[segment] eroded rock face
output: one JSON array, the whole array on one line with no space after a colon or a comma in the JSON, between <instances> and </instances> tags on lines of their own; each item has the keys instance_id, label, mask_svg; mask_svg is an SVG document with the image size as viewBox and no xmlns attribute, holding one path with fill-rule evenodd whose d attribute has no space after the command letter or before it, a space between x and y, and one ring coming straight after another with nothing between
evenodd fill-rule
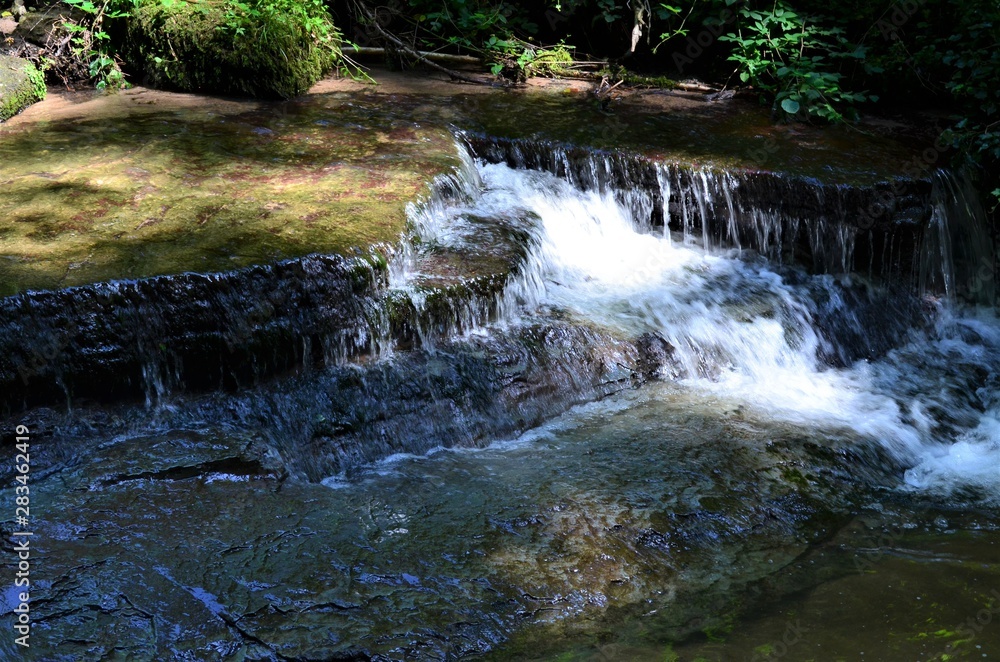
<instances>
[{"instance_id":1,"label":"eroded rock face","mask_svg":"<svg viewBox=\"0 0 1000 662\"><path fill-rule=\"evenodd\" d=\"M26 107L45 98L46 90L43 75L29 61L6 55L0 54L0 123L22 111Z\"/></svg>"},{"instance_id":2,"label":"eroded rock face","mask_svg":"<svg viewBox=\"0 0 1000 662\"><path fill-rule=\"evenodd\" d=\"M85 286L65 290L22 294L0 300L0 378L3 408L14 411L34 406L84 398L105 401L145 399L152 403L172 389L228 389L305 364L343 361L369 352L373 341L367 314L376 296L386 287L386 260L374 252L366 258L312 257L215 275L190 274ZM309 348L315 342L316 357Z\"/></svg>"}]
</instances>

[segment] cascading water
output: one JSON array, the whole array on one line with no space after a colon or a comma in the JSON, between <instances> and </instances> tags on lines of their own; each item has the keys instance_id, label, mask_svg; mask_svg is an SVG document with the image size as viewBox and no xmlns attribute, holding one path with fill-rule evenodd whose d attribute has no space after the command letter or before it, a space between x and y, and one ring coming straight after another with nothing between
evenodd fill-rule
<instances>
[{"instance_id":1,"label":"cascading water","mask_svg":"<svg viewBox=\"0 0 1000 662\"><path fill-rule=\"evenodd\" d=\"M539 170L478 162L463 150L461 169L437 181L431 197L410 209L415 236L385 269L384 253L350 261L316 256L247 272L181 279L180 302L218 299L177 329L137 304L128 322L142 341L188 330L192 319L212 322L189 343L203 346L222 328L234 363L270 361L233 390L175 394L163 408L79 406L70 414L32 409L23 420L45 441L32 444L32 497L42 506L32 542L44 550L44 599L32 603L42 655L97 659L117 654L271 659L466 659L495 651L507 659L674 659L733 659L782 640L786 619L807 589L826 590L818 616L802 619L809 637L792 656L815 658L826 643L847 659L931 659L940 633L980 607L995 572L996 517L961 503L995 504L1000 494L1000 325L991 311L960 303L946 283L962 282L961 236L977 236L940 198L924 249L927 274L923 294L848 274L859 233L838 208L824 215L750 204L747 176L594 158ZM885 584L922 588L961 571L971 578L964 586L885 606ZM162 401L179 368L205 368L196 360L142 366L152 403ZM865 630L869 619L892 615L913 623L914 604L951 608L932 625ZM877 566L878 573L856 573L859 610L838 582L858 559ZM170 282L123 286L130 301L155 302ZM973 548L991 563L970 562L966 537L955 543L946 526L986 536ZM909 245L892 239L873 246L899 256ZM828 205L836 194L806 191L809 204ZM996 633L984 628L972 643L999 646ZM725 652L702 634L728 631ZM912 565L922 559L927 580L913 582ZM854 613L860 627L828 625ZM808 269L794 264L804 241ZM906 529L886 542L883 526Z\"/></svg>"},{"instance_id":2,"label":"cascading water","mask_svg":"<svg viewBox=\"0 0 1000 662\"><path fill-rule=\"evenodd\" d=\"M501 310L514 311L558 311L631 337L653 332L672 346L678 375L693 393L712 393L734 398L772 418L812 429L837 430L859 445L875 445L907 469L906 484L912 487L1000 500L1000 325L991 310L970 308L953 301L881 291L850 275L810 274L792 266L778 266L738 243L730 182L716 182L702 171L692 187L678 186L676 179L660 170L658 191L612 187L611 165L590 167L589 179L602 185L563 179L545 172L482 163L465 181L482 180L481 193L468 188L461 205L430 206L415 222L421 241L431 246L471 240L462 230L464 217L489 217L502 224L532 218L529 255ZM951 295L957 269L949 260L967 261L986 254L951 256L953 208L937 202L929 231L930 268ZM720 215L713 199L724 200L731 220L728 241L710 236L708 218ZM840 237L834 271L842 272L849 262L853 233L834 227L833 234ZM954 178L938 173L936 186L950 198L967 205ZM674 231L652 232L650 219L658 196L665 221ZM820 218L809 231L818 250L830 228ZM770 236L780 232L768 229L760 242L767 254ZM719 187L726 195L712 195L709 187ZM972 245L981 238L973 229ZM925 288L937 284L924 278Z\"/></svg>"},{"instance_id":3,"label":"cascading water","mask_svg":"<svg viewBox=\"0 0 1000 662\"><path fill-rule=\"evenodd\" d=\"M919 268L920 288L923 293L943 295L953 300L961 299L990 306L995 303L995 279L996 269L991 238L987 230L984 212L970 178L939 170L933 174L932 213L924 239Z\"/></svg>"},{"instance_id":4,"label":"cascading water","mask_svg":"<svg viewBox=\"0 0 1000 662\"><path fill-rule=\"evenodd\" d=\"M578 94L466 93L448 86L446 95L330 92L272 105L230 103L205 108L53 121L12 140L0 177L15 233L2 236L15 259L1 271L0 393L8 453L0 489L11 506L0 527L10 546L30 542L30 587L10 570L0 588L0 659L22 658L15 627L31 616L31 659L466 660L928 660L993 658L1000 649L996 548L1000 545L1000 326L993 312L995 261L966 181L949 174L882 180L913 156L908 147L810 131L788 133L737 104L716 103L647 112L627 101L609 118ZM350 255L317 254L272 261L267 255L327 249L386 225L400 199L447 163L457 163L410 212L411 240ZM613 124L634 154L550 143L539 135L590 143ZM463 134L455 162L445 121L515 136L530 116L532 139ZM197 185L167 211L156 201L180 180ZM724 167L748 158L775 172Z\"/></svg>"}]
</instances>

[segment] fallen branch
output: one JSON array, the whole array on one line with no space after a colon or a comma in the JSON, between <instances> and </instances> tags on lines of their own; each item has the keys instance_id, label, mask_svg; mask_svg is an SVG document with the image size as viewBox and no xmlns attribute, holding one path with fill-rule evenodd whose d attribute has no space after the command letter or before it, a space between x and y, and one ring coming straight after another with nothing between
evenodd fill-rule
<instances>
[{"instance_id":1,"label":"fallen branch","mask_svg":"<svg viewBox=\"0 0 1000 662\"><path fill-rule=\"evenodd\" d=\"M715 87L698 83L689 83L677 82L674 89L685 91L700 92L704 93L719 92L722 88Z\"/></svg>"},{"instance_id":2,"label":"fallen branch","mask_svg":"<svg viewBox=\"0 0 1000 662\"><path fill-rule=\"evenodd\" d=\"M482 66L482 60L476 57L467 55L460 55L423 51L410 51L430 61L459 65ZM385 56L390 52L386 49L381 47L359 47L352 48L354 54L364 56Z\"/></svg>"},{"instance_id":3,"label":"fallen branch","mask_svg":"<svg viewBox=\"0 0 1000 662\"><path fill-rule=\"evenodd\" d=\"M452 79L479 85L493 86L494 82L470 77L436 63L407 45L396 36L388 32L382 27L369 9L358 2L357 6L375 28L381 36L396 46L400 51L413 57L417 62L421 62L432 68L447 74Z\"/></svg>"}]
</instances>

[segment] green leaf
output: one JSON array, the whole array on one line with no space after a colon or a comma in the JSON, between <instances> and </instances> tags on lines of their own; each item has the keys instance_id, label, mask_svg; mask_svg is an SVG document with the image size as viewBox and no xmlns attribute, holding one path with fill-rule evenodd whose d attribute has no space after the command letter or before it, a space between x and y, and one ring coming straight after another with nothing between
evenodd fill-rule
<instances>
[{"instance_id":1,"label":"green leaf","mask_svg":"<svg viewBox=\"0 0 1000 662\"><path fill-rule=\"evenodd\" d=\"M781 107L784 111L790 115L794 115L798 113L800 109L800 104L796 101L790 98L782 101L781 103Z\"/></svg>"}]
</instances>

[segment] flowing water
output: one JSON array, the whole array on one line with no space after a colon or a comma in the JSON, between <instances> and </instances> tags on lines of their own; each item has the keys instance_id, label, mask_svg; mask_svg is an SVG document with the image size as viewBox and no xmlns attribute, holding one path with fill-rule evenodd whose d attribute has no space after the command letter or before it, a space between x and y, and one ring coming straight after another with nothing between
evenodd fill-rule
<instances>
[{"instance_id":1,"label":"flowing water","mask_svg":"<svg viewBox=\"0 0 1000 662\"><path fill-rule=\"evenodd\" d=\"M986 229L955 210L966 198L953 177L938 173L942 194L935 206L921 265L922 299L893 290L898 302L852 273L811 274L794 267L781 267L759 256L770 248L766 239L755 249L726 248L726 242L711 242L705 198L697 220L670 224L671 180L663 176L659 198L667 224L655 232L651 226L654 198L644 191L594 187L584 190L548 173L480 163L477 171L465 170L465 203L413 212L418 234L425 243L447 245L476 240L462 230L464 217L488 217L512 224L533 218L531 251L519 283L504 296L515 299L523 316L538 308L556 310L629 336L654 333L673 347L674 375L697 398L711 395L734 399L774 420L812 430L849 432L860 446L875 445L908 469L904 477L907 488L978 498L995 505L1000 494L1000 323L991 307L976 307L956 298L958 274L953 259L980 269L975 285L967 287L980 300L992 301L992 263ZM892 345L879 354L866 339L883 334L891 328ZM858 291L882 310L876 316L859 303Z\"/></svg>"},{"instance_id":2,"label":"flowing water","mask_svg":"<svg viewBox=\"0 0 1000 662\"><path fill-rule=\"evenodd\" d=\"M419 434L379 408L375 379L360 369L292 377L258 393L175 400L65 466L37 490L52 520L44 532L53 598L63 609L37 627L71 659L96 659L120 649L139 659L450 659L487 655L496 659L995 659L1000 653L1000 629L994 621L1000 577L994 549L1000 535L1000 323L990 303L994 271L974 267L989 254L980 228L956 210L962 184L941 172L929 237L915 262L919 288L852 268L853 247L865 232L829 221L837 258L807 269L776 257L788 220L759 210L757 233L738 228L734 186L706 171L681 182L664 167L652 187L599 185L463 155L463 169L439 182L434 197L409 209L415 237L393 264L389 288L420 311L428 308L422 259L444 248L475 254L485 225L524 242L524 256L504 288L455 311L451 326L417 329L424 371L394 386L393 396L415 400L423 387L436 399L419 424L431 430L422 446L381 438L379 449L403 451L377 461L361 452L353 465L313 483L285 479L241 458L259 444L287 455L306 419L335 437L351 425L320 415L337 393L355 393L384 438ZM472 367L455 359L456 346L470 355L502 354L510 365L526 358L488 343L552 323L583 329L612 346L616 339L655 338L663 356L654 382L583 405L511 439L478 448L427 448L449 425L463 429L468 446L483 446L469 411L426 384ZM564 381L534 391L569 389L586 380L584 348L555 338L545 359L565 373ZM372 371L406 361L383 337ZM520 368L509 368L513 389L536 387Z\"/></svg>"}]
</instances>

